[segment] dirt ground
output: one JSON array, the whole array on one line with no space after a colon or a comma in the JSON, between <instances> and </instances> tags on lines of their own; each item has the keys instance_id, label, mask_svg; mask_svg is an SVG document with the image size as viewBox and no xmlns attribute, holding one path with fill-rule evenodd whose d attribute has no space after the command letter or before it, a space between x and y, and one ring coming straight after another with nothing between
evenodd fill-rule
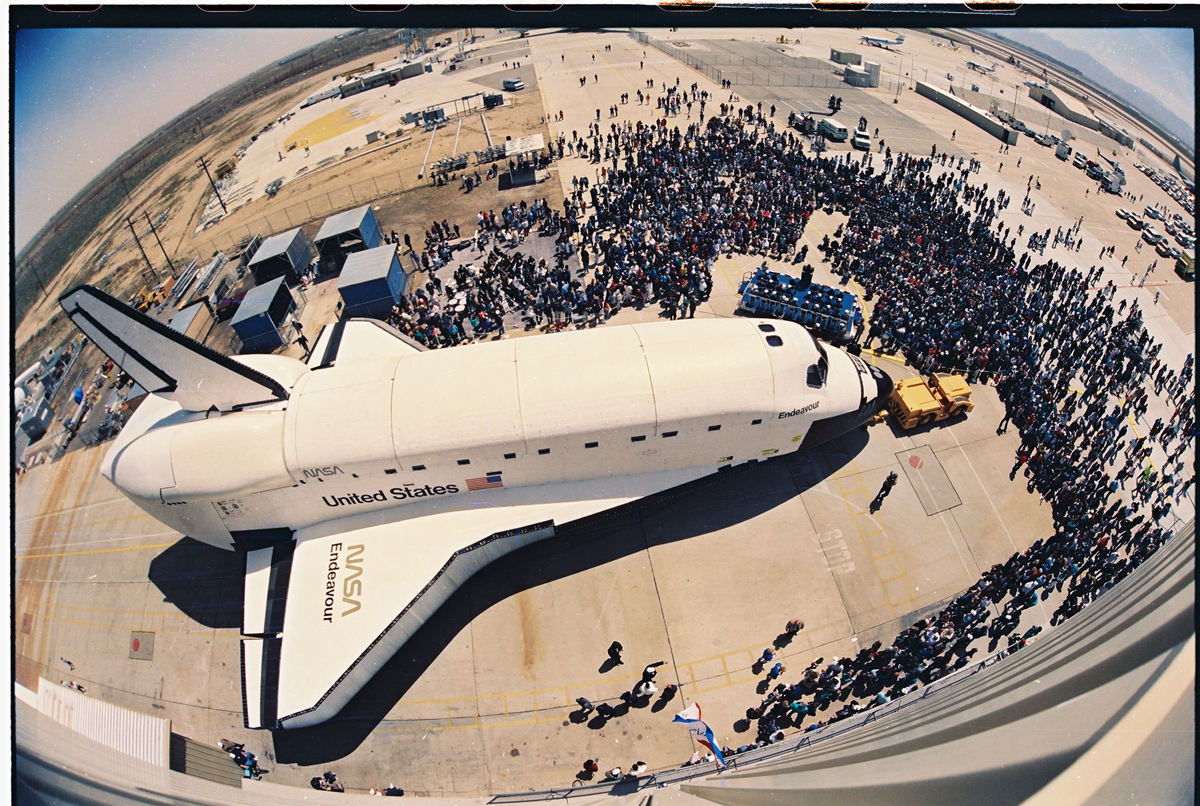
<instances>
[{"instance_id":1,"label":"dirt ground","mask_svg":"<svg viewBox=\"0 0 1200 806\"><path fill-rule=\"evenodd\" d=\"M372 151L355 152L347 159L288 182L273 199L262 195L196 235L195 228L211 190L197 160L203 156L212 168L231 156L242 143L327 82L337 68L325 75L282 88L252 103L232 110L179 155L129 191L129 200L111 213L47 287L48 293L15 328L14 341L19 363L47 347L63 344L76 332L57 305L57 297L79 283L92 283L120 298L128 298L144 284L157 282L129 233L126 217L132 216L143 246L160 279L168 274L167 263L145 220L144 211L153 219L170 207L169 219L155 229L178 274L195 258L203 265L218 248L228 251L250 233L265 236L299 225L314 234L326 216L365 203L374 204L383 231L409 232L418 244L437 210L437 216L473 232L476 212L525 199L557 196L545 190L557 183L499 193L493 181L467 195L458 191L459 181L440 189L428 184L429 168L419 180L422 164L430 166L442 158L488 147L483 123L477 111L451 120L431 134L415 128L408 137ZM511 95L505 106L485 113L493 143L538 132L549 134L531 68L525 92ZM497 69L489 60L472 79L487 89L514 71ZM106 253L109 259L99 269L95 263ZM173 308L163 312L164 320L176 313ZM394 56L394 47L379 53Z\"/></svg>"},{"instance_id":2,"label":"dirt ground","mask_svg":"<svg viewBox=\"0 0 1200 806\"><path fill-rule=\"evenodd\" d=\"M152 219L168 207L172 211L166 223L156 229L178 272L183 270L195 252L189 237L195 226L195 217L210 192L206 178L196 162L202 156L212 164L218 164L268 121L275 118L323 79L317 79L277 91L250 105L231 111L219 124L207 128L203 137L130 191L128 202L116 208L82 245L56 278L47 283L48 294L15 326L14 345L19 357L59 345L74 335L74 328L61 312L56 297L82 282L98 285L119 298L126 298L153 278L131 236L125 217L134 217L139 238L160 276L166 277L167 265L146 223L143 211L149 212ZM99 258L126 241L128 245L112 254L102 268L95 265Z\"/></svg>"}]
</instances>

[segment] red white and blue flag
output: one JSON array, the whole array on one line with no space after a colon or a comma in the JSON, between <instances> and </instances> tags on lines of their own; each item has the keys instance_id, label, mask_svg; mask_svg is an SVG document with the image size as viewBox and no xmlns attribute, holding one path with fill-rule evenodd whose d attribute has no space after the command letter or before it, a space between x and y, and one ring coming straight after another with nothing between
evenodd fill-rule
<instances>
[{"instance_id":1,"label":"red white and blue flag","mask_svg":"<svg viewBox=\"0 0 1200 806\"><path fill-rule=\"evenodd\" d=\"M502 477L500 473L490 473L483 477L466 480L468 491L478 491L503 487Z\"/></svg>"},{"instance_id":2,"label":"red white and blue flag","mask_svg":"<svg viewBox=\"0 0 1200 806\"><path fill-rule=\"evenodd\" d=\"M698 703L693 703L690 707L676 714L673 721L684 724L697 742L709 749L713 754L719 767L724 767L725 763L722 754L711 729L701 718L701 710Z\"/></svg>"}]
</instances>

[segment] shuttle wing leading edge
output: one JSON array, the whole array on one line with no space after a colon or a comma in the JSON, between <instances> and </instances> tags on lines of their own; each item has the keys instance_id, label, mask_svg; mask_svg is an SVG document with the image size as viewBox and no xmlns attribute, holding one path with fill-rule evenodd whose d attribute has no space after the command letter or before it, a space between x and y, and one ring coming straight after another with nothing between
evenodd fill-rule
<instances>
[{"instance_id":1,"label":"shuttle wing leading edge","mask_svg":"<svg viewBox=\"0 0 1200 806\"><path fill-rule=\"evenodd\" d=\"M83 285L59 297L60 306L92 342L136 382L149 392L174 401L188 411L230 410L247 405L288 399L288 391L275 380L195 341L93 287Z\"/></svg>"},{"instance_id":2,"label":"shuttle wing leading edge","mask_svg":"<svg viewBox=\"0 0 1200 806\"><path fill-rule=\"evenodd\" d=\"M476 492L466 508L433 512L391 524L363 514L297 531L294 550L268 549L250 553L247 558L246 625L242 651L245 723L248 728L297 728L322 723L337 714L458 587L486 565L509 552L554 535L555 527L692 481L716 470L709 467L524 488L489 490ZM278 618L280 590L287 591L282 618Z\"/></svg>"}]
</instances>

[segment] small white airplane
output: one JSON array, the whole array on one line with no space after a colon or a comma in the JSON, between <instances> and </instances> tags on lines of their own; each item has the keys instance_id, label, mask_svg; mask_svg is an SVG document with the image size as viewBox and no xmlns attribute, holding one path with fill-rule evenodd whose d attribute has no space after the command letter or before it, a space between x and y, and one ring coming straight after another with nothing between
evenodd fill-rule
<instances>
[{"instance_id":1,"label":"small white airplane","mask_svg":"<svg viewBox=\"0 0 1200 806\"><path fill-rule=\"evenodd\" d=\"M899 35L894 39L890 39L883 37L875 37L867 35L860 36L860 43L885 49L890 49L889 46L894 46L902 44L905 40L904 35Z\"/></svg>"},{"instance_id":2,"label":"small white airplane","mask_svg":"<svg viewBox=\"0 0 1200 806\"><path fill-rule=\"evenodd\" d=\"M966 63L970 69L983 73L994 73L999 62L995 62L989 67L977 62L971 60L967 60Z\"/></svg>"},{"instance_id":3,"label":"small white airplane","mask_svg":"<svg viewBox=\"0 0 1200 806\"><path fill-rule=\"evenodd\" d=\"M490 561L554 534L556 527L704 478L726 468L819 445L862 426L882 409L893 388L889 376L852 355L822 344L793 322L739 318L628 325L430 350L377 320L353 319L324 327L306 363L280 355L225 356L181 334L95 288L81 285L59 299L68 316L100 349L149 393L104 456L100 472L133 503L164 524L196 540L246 554L241 655L244 725L258 730L316 725L335 716L460 586Z\"/></svg>"}]
</instances>

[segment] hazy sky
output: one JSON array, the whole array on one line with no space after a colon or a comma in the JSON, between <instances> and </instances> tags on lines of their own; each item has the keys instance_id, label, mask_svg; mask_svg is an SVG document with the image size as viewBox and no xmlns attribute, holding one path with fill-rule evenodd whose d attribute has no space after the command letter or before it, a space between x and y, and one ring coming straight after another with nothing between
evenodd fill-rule
<instances>
[{"instance_id":1,"label":"hazy sky","mask_svg":"<svg viewBox=\"0 0 1200 806\"><path fill-rule=\"evenodd\" d=\"M59 207L125 150L193 104L259 68L300 49L340 33L341 29L103 29L99 30L31 30L18 32L15 50L14 98L15 160L15 243L19 250ZM1117 75L1151 94L1188 121L1194 118L1194 46L1191 29L1036 29L1035 33L1052 38L1066 48L1086 52ZM997 31L1021 42L1022 28ZM1048 54L1070 63L1069 51Z\"/></svg>"},{"instance_id":2,"label":"hazy sky","mask_svg":"<svg viewBox=\"0 0 1200 806\"><path fill-rule=\"evenodd\" d=\"M14 103L14 145L15 243L18 250L74 194L136 142L210 94L287 55L340 33L343 29L158 29L102 29L98 30L26 30L18 32L15 46Z\"/></svg>"},{"instance_id":3,"label":"hazy sky","mask_svg":"<svg viewBox=\"0 0 1200 806\"><path fill-rule=\"evenodd\" d=\"M1042 28L1038 29L991 29L1014 41L1030 45L1072 66L1079 66L1069 51L1049 52L1039 37L1048 37L1067 49L1087 54L1120 78L1144 90L1185 120L1193 121L1195 112L1195 55L1192 29L1183 28L1142 28L1120 29ZM1028 32L1039 36L1031 38L1024 35Z\"/></svg>"}]
</instances>

